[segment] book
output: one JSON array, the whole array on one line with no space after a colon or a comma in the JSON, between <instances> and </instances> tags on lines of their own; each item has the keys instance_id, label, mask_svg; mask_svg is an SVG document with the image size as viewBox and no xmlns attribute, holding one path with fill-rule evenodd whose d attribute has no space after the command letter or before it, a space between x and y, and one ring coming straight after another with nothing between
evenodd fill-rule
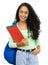
<instances>
[{"instance_id":1,"label":"book","mask_svg":"<svg viewBox=\"0 0 48 65\"><path fill-rule=\"evenodd\" d=\"M18 42L17 43L21 41L23 38L24 40L24 37L17 26L11 26L7 27L7 29L14 41L14 42Z\"/></svg>"}]
</instances>

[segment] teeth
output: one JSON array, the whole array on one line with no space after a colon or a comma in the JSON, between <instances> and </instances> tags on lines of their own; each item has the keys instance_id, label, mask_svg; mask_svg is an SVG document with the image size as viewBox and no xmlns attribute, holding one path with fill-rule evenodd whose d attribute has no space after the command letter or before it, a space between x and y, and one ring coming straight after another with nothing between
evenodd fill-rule
<instances>
[{"instance_id":1,"label":"teeth","mask_svg":"<svg viewBox=\"0 0 48 65\"><path fill-rule=\"evenodd\" d=\"M24 17L23 17L21 18L26 18Z\"/></svg>"}]
</instances>

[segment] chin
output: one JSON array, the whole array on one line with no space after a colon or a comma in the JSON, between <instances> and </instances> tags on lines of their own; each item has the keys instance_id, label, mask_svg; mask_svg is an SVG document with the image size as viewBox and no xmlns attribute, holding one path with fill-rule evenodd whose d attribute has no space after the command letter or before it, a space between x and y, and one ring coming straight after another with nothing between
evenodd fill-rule
<instances>
[{"instance_id":1,"label":"chin","mask_svg":"<svg viewBox=\"0 0 48 65\"><path fill-rule=\"evenodd\" d=\"M27 20L19 20L23 22Z\"/></svg>"}]
</instances>

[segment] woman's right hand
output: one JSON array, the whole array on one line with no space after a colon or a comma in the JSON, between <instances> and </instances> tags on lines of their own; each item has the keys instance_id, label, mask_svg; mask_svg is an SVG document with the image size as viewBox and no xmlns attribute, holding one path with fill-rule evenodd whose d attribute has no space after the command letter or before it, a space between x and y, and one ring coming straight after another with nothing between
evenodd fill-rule
<instances>
[{"instance_id":1,"label":"woman's right hand","mask_svg":"<svg viewBox=\"0 0 48 65\"><path fill-rule=\"evenodd\" d=\"M21 47L24 46L28 46L29 44L27 39L25 38L20 41L22 42L18 42L17 45L17 46Z\"/></svg>"}]
</instances>

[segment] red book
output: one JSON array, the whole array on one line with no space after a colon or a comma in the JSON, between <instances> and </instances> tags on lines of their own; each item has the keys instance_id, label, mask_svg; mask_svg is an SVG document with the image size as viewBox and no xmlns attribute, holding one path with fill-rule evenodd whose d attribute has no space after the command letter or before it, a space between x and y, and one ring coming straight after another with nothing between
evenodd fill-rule
<instances>
[{"instance_id":1,"label":"red book","mask_svg":"<svg viewBox=\"0 0 48 65\"><path fill-rule=\"evenodd\" d=\"M24 37L20 31L17 26L10 26L8 27L7 28L7 29L10 34L15 42L20 42Z\"/></svg>"}]
</instances>

